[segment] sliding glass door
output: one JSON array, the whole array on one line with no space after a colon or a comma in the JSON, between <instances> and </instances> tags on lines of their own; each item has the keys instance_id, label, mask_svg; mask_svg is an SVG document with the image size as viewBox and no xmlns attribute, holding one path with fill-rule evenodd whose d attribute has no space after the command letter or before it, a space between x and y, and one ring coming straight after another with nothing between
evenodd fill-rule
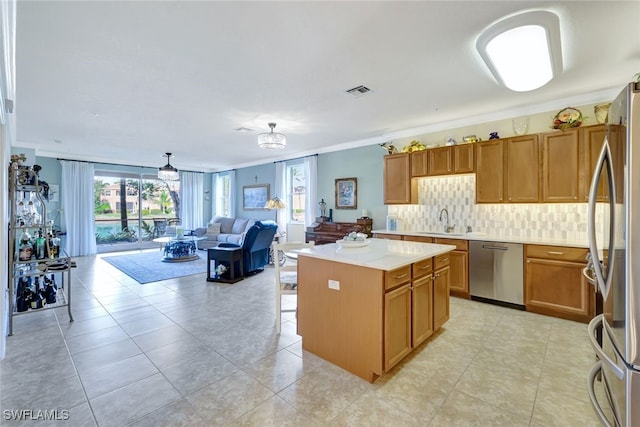
<instances>
[{"instance_id":1,"label":"sliding glass door","mask_svg":"<svg viewBox=\"0 0 640 427\"><path fill-rule=\"evenodd\" d=\"M152 176L138 175L127 173L96 171L94 179L94 197L95 229L96 241L99 253L157 247L157 243L152 242L154 238L163 236L166 232L166 228L179 222L179 217L176 213L175 207L178 201L179 187L179 182L166 183Z\"/></svg>"}]
</instances>

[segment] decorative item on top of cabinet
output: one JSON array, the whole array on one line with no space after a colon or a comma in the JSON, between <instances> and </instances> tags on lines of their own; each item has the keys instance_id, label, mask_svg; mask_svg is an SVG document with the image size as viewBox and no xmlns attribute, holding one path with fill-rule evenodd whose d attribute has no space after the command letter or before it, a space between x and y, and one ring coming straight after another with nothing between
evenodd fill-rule
<instances>
[{"instance_id":1,"label":"decorative item on top of cabinet","mask_svg":"<svg viewBox=\"0 0 640 427\"><path fill-rule=\"evenodd\" d=\"M587 323L595 316L595 291L582 274L582 271L586 265L586 259L587 249L580 248L537 245L525 245L525 287L524 292L526 311Z\"/></svg>"},{"instance_id":2,"label":"decorative item on top of cabinet","mask_svg":"<svg viewBox=\"0 0 640 427\"><path fill-rule=\"evenodd\" d=\"M554 129L561 129L561 130L579 127L582 123L584 119L581 112L577 109L573 107L567 107L560 111L555 115L553 119L553 123L551 127Z\"/></svg>"},{"instance_id":3,"label":"decorative item on top of cabinet","mask_svg":"<svg viewBox=\"0 0 640 427\"><path fill-rule=\"evenodd\" d=\"M411 162L410 153L400 153L391 155L384 156L384 168L383 172L384 182L384 204L414 204L418 203L417 181L411 178Z\"/></svg>"}]
</instances>

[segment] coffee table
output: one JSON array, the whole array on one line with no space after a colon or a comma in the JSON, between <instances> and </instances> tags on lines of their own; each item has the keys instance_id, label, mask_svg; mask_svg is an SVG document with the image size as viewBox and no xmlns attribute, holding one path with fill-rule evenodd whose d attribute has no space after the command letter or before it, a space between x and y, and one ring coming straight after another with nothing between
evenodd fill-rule
<instances>
[{"instance_id":1,"label":"coffee table","mask_svg":"<svg viewBox=\"0 0 640 427\"><path fill-rule=\"evenodd\" d=\"M197 253L198 247L197 242L205 239L205 237L187 236L179 238L172 236L167 236L158 238L152 240L163 245L163 262L183 262L197 260L199 257Z\"/></svg>"}]
</instances>

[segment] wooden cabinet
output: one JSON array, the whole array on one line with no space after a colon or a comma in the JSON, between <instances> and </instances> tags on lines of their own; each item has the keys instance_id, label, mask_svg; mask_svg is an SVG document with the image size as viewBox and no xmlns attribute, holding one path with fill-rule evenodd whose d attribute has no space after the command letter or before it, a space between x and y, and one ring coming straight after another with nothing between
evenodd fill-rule
<instances>
[{"instance_id":1,"label":"wooden cabinet","mask_svg":"<svg viewBox=\"0 0 640 427\"><path fill-rule=\"evenodd\" d=\"M428 175L428 159L427 150L421 150L419 151L415 151L410 154L411 172L411 177L423 177Z\"/></svg>"},{"instance_id":2,"label":"wooden cabinet","mask_svg":"<svg viewBox=\"0 0 640 427\"><path fill-rule=\"evenodd\" d=\"M402 235L402 240L419 242L426 243L433 243L435 238L424 236Z\"/></svg>"},{"instance_id":3,"label":"wooden cabinet","mask_svg":"<svg viewBox=\"0 0 640 427\"><path fill-rule=\"evenodd\" d=\"M527 203L536 203L540 201L539 180L539 147L537 135L524 135L526 136L510 138L505 140L505 163L504 167L505 173L505 201L512 203L522 202Z\"/></svg>"},{"instance_id":4,"label":"wooden cabinet","mask_svg":"<svg viewBox=\"0 0 640 427\"><path fill-rule=\"evenodd\" d=\"M585 260L587 249L566 247L535 245L526 245L525 252L525 302L526 310L533 312L587 323L595 316L595 290L586 280L582 274L582 269L587 265Z\"/></svg>"},{"instance_id":5,"label":"wooden cabinet","mask_svg":"<svg viewBox=\"0 0 640 427\"><path fill-rule=\"evenodd\" d=\"M384 157L384 189L384 204L414 204L418 202L417 186L417 182L411 178L411 160L410 153L402 153L388 155Z\"/></svg>"},{"instance_id":6,"label":"wooden cabinet","mask_svg":"<svg viewBox=\"0 0 640 427\"><path fill-rule=\"evenodd\" d=\"M583 157L580 181L582 186L580 190L580 197L581 201L588 201L589 191L593 175L603 144L606 133L605 125L597 125L595 126L590 126L580 129L580 147L583 151ZM614 162L623 163L623 155L620 140L621 134L618 126L610 125L609 130L608 140ZM598 188L597 200L601 202L609 202L608 185L608 178L605 172ZM616 182L622 182L623 174L623 169L620 168L614 172L614 178ZM615 187L621 191L616 195L618 200L622 200L622 196L623 186L619 185Z\"/></svg>"},{"instance_id":7,"label":"wooden cabinet","mask_svg":"<svg viewBox=\"0 0 640 427\"><path fill-rule=\"evenodd\" d=\"M453 173L453 147L448 146L446 147L442 147L425 150L427 152L428 160L428 176L447 175Z\"/></svg>"},{"instance_id":8,"label":"wooden cabinet","mask_svg":"<svg viewBox=\"0 0 640 427\"><path fill-rule=\"evenodd\" d=\"M376 233L374 233L374 238L386 239L391 240L402 240L402 235L396 234Z\"/></svg>"},{"instance_id":9,"label":"wooden cabinet","mask_svg":"<svg viewBox=\"0 0 640 427\"><path fill-rule=\"evenodd\" d=\"M452 239L436 238L434 243L453 245L457 246L455 250L449 253L450 277L450 294L455 296L470 299L469 284L469 265L468 242L467 240L459 239Z\"/></svg>"},{"instance_id":10,"label":"wooden cabinet","mask_svg":"<svg viewBox=\"0 0 640 427\"><path fill-rule=\"evenodd\" d=\"M491 140L488 141L476 143L475 163L476 177L476 203L500 203L504 201L504 140Z\"/></svg>"},{"instance_id":11,"label":"wooden cabinet","mask_svg":"<svg viewBox=\"0 0 640 427\"><path fill-rule=\"evenodd\" d=\"M449 253L434 257L433 292L433 325L434 331L440 328L449 318L449 288L450 280Z\"/></svg>"},{"instance_id":12,"label":"wooden cabinet","mask_svg":"<svg viewBox=\"0 0 640 427\"><path fill-rule=\"evenodd\" d=\"M385 371L387 371L412 351L411 319L412 307L412 294L410 284L407 284L385 294L385 330L384 337Z\"/></svg>"},{"instance_id":13,"label":"wooden cabinet","mask_svg":"<svg viewBox=\"0 0 640 427\"><path fill-rule=\"evenodd\" d=\"M347 234L354 231L372 236L372 218L358 218L355 223L341 222L330 222L323 217L318 217L315 222L306 228L305 235L306 242L314 241L317 245L329 243L334 243L339 239L343 238Z\"/></svg>"},{"instance_id":14,"label":"wooden cabinet","mask_svg":"<svg viewBox=\"0 0 640 427\"><path fill-rule=\"evenodd\" d=\"M470 173L474 172L474 160L475 144L464 144L453 146L453 173L456 174L466 173Z\"/></svg>"},{"instance_id":15,"label":"wooden cabinet","mask_svg":"<svg viewBox=\"0 0 640 427\"><path fill-rule=\"evenodd\" d=\"M413 280L412 285L412 344L414 348L419 345L432 335L434 331L433 314L433 278L431 272L429 274Z\"/></svg>"},{"instance_id":16,"label":"wooden cabinet","mask_svg":"<svg viewBox=\"0 0 640 427\"><path fill-rule=\"evenodd\" d=\"M579 129L574 129L551 132L542 134L542 148L541 152L542 164L542 202L576 202L581 201L580 196L580 171L581 165L579 143Z\"/></svg>"}]
</instances>

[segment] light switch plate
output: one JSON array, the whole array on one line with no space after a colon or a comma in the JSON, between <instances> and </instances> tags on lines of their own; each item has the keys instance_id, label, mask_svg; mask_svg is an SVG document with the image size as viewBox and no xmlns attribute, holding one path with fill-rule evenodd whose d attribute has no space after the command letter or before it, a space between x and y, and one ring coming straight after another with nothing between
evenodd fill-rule
<instances>
[{"instance_id":1,"label":"light switch plate","mask_svg":"<svg viewBox=\"0 0 640 427\"><path fill-rule=\"evenodd\" d=\"M340 282L335 280L328 280L328 286L330 289L339 290L340 290Z\"/></svg>"}]
</instances>

